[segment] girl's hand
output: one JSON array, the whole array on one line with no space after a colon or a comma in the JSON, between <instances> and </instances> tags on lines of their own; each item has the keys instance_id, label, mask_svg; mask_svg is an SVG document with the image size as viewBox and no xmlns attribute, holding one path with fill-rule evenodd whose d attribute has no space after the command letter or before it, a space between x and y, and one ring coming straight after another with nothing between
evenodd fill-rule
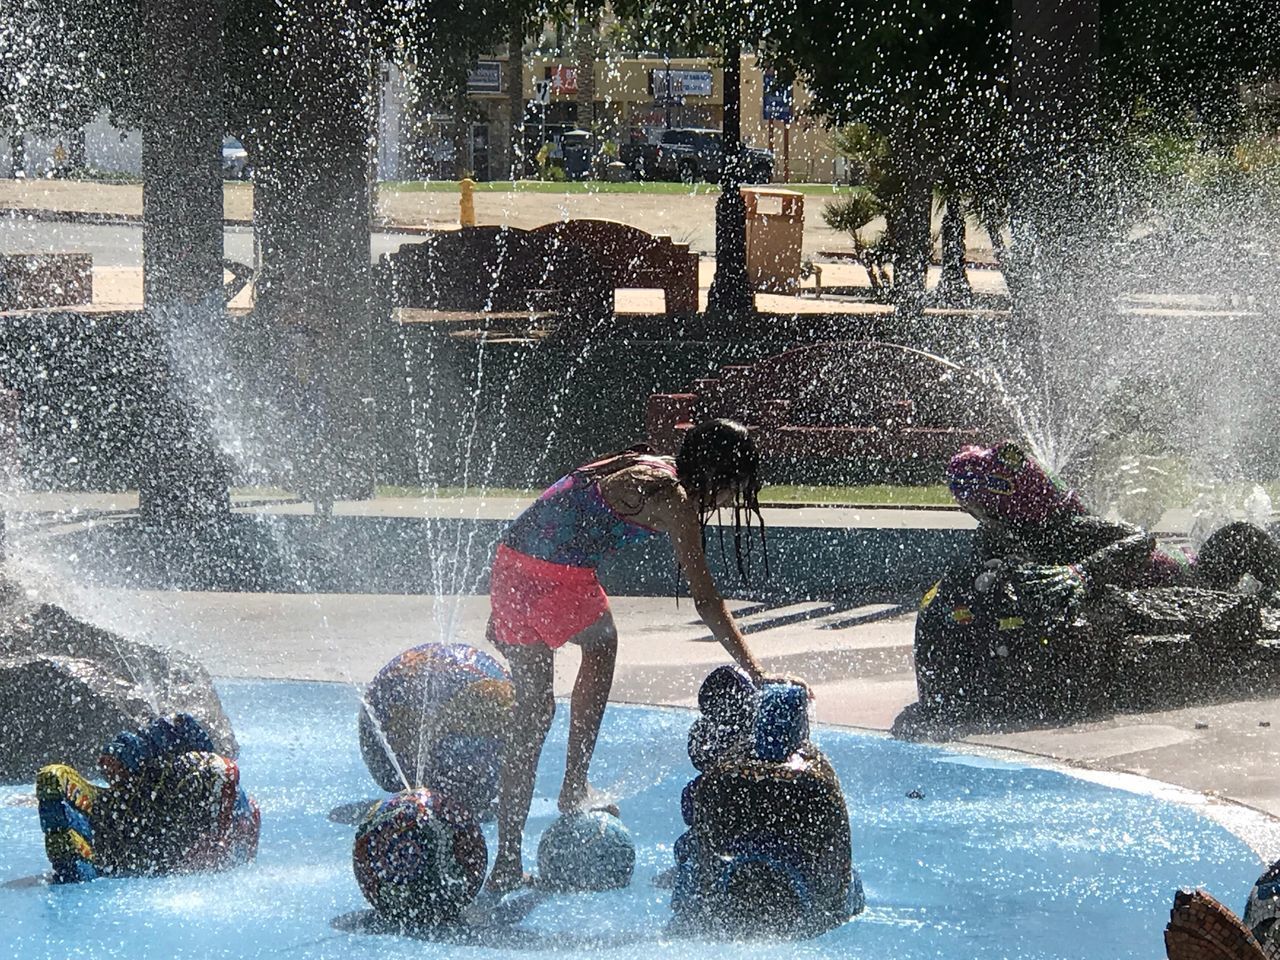
<instances>
[{"instance_id":1,"label":"girl's hand","mask_svg":"<svg viewBox=\"0 0 1280 960\"><path fill-rule=\"evenodd\" d=\"M759 680L757 685L762 686L766 684L783 684L801 687L805 692L809 699L813 700L813 691L806 681L798 677L789 675L775 675L773 676L762 676Z\"/></svg>"}]
</instances>

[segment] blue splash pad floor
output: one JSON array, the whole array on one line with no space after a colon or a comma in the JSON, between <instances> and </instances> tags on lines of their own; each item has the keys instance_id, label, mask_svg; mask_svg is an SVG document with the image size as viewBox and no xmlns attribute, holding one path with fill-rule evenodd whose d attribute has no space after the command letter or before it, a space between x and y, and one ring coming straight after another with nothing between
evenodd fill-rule
<instances>
[{"instance_id":1,"label":"blue splash pad floor","mask_svg":"<svg viewBox=\"0 0 1280 960\"><path fill-rule=\"evenodd\" d=\"M594 782L615 794L637 843L637 869L631 888L606 894L551 896L513 928L480 934L471 943L345 932L333 922L366 908L350 868L353 829L327 819L332 808L378 794L360 759L355 732L356 692L341 685L280 682L226 682L220 688L242 745L242 781L263 807L260 855L253 865L217 875L108 880L63 887L11 883L46 871L41 836L28 788L0 786L0 956L28 958L238 958L493 957L552 951L564 956L720 960L725 957L868 958L1148 958L1163 955L1162 932L1176 887L1203 886L1234 907L1241 906L1261 866L1244 842L1187 807L1071 778L1065 774L827 728L816 737L841 776L849 806L856 864L865 882L868 906L863 916L811 942L725 944L665 940L668 894L650 881L671 863L670 845L680 832L679 791L693 772L683 751L691 715L678 710L610 708L593 769ZM550 821L562 763L567 709L561 709L548 745L526 839L526 864L534 864L537 838Z\"/></svg>"}]
</instances>

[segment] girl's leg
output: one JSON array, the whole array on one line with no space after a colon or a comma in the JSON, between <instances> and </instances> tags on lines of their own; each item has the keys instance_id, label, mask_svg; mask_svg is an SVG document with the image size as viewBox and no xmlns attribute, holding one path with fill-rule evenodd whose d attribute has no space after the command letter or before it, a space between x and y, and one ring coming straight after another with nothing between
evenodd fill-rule
<instances>
[{"instance_id":1,"label":"girl's leg","mask_svg":"<svg viewBox=\"0 0 1280 960\"><path fill-rule=\"evenodd\" d=\"M488 890L503 894L523 883L522 840L531 802L539 757L554 714L553 677L553 650L541 644L522 645L497 645L510 665L514 696L514 702L504 750L498 806L498 842L492 870L486 884Z\"/></svg>"},{"instance_id":2,"label":"girl's leg","mask_svg":"<svg viewBox=\"0 0 1280 960\"><path fill-rule=\"evenodd\" d=\"M617 648L617 633L610 613L606 611L597 622L576 635L572 641L582 648L582 660L572 695L565 775L558 804L563 813L592 807L592 792L588 782L588 772L613 680ZM610 811L616 813L616 808L606 806Z\"/></svg>"}]
</instances>

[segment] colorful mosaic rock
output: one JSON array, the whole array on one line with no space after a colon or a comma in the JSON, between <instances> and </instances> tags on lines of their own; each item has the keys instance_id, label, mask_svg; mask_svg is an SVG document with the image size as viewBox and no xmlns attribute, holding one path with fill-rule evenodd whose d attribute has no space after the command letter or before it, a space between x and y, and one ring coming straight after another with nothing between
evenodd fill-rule
<instances>
[{"instance_id":1,"label":"colorful mosaic rock","mask_svg":"<svg viewBox=\"0 0 1280 960\"><path fill-rule=\"evenodd\" d=\"M146 875L224 869L252 860L256 854L261 815L255 803L240 786L236 762L213 752L209 736L194 718L183 714L159 718L137 732L122 732L105 747L99 763L108 785L97 786L70 766L59 764L44 767L37 775L36 789L40 820L55 882L88 881L100 875Z\"/></svg>"},{"instance_id":2,"label":"colorful mosaic rock","mask_svg":"<svg viewBox=\"0 0 1280 960\"><path fill-rule=\"evenodd\" d=\"M701 772L682 792L682 816L689 828L675 843L676 872L672 898L676 932L700 935L789 937L818 935L863 909L862 885L852 867L848 815L839 782L828 761L808 739L808 697L805 688L786 684L766 684L758 696L744 700L741 685L721 669L706 680L699 701L702 712L690 733L690 757ZM754 705L750 712L742 710L744 701Z\"/></svg>"},{"instance_id":3,"label":"colorful mosaic rock","mask_svg":"<svg viewBox=\"0 0 1280 960\"><path fill-rule=\"evenodd\" d=\"M477 812L487 809L496 797L501 760L502 739L513 696L508 672L495 658L467 644L431 644L408 649L383 667L368 686L359 722L361 751L374 780L388 793L422 785L438 790Z\"/></svg>"},{"instance_id":4,"label":"colorful mosaic rock","mask_svg":"<svg viewBox=\"0 0 1280 960\"><path fill-rule=\"evenodd\" d=\"M549 887L560 890L597 891L622 888L630 885L635 863L635 848L630 833L620 819L604 811L592 811L566 814L559 817L545 830L539 842L537 856L539 879Z\"/></svg>"},{"instance_id":5,"label":"colorful mosaic rock","mask_svg":"<svg viewBox=\"0 0 1280 960\"><path fill-rule=\"evenodd\" d=\"M399 793L373 807L357 830L353 853L353 868L362 893L380 915L407 925L432 925L454 920L477 895L487 870L487 848L478 823L467 807L437 792L420 788Z\"/></svg>"}]
</instances>

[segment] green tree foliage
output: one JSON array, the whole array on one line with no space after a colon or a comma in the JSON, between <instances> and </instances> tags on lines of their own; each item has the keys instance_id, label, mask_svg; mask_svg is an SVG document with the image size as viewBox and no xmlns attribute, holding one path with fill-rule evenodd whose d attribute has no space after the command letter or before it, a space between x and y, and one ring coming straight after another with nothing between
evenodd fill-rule
<instances>
[{"instance_id":1,"label":"green tree foliage","mask_svg":"<svg viewBox=\"0 0 1280 960\"><path fill-rule=\"evenodd\" d=\"M1104 109L1114 122L1138 125L1142 128L1184 126L1188 121L1208 125L1228 137L1236 132L1241 118L1241 87L1280 77L1280 5L1270 0L1101 0L1101 89Z\"/></svg>"},{"instance_id":2,"label":"green tree foliage","mask_svg":"<svg viewBox=\"0 0 1280 960\"><path fill-rule=\"evenodd\" d=\"M768 26L758 31L761 55L783 74L802 78L814 97L814 111L829 123L884 139L888 149L880 165L891 172L872 185L885 204L892 225L895 210L914 205L916 219L923 217L922 190L908 198L894 185L925 179L948 196L967 196L977 216L996 233L1007 211L1015 161L1025 135L1010 103L1012 60L1012 4L998 0L892 0L863 4L834 0L767 0L753 6L758 21ZM1184 139L1191 130L1216 132L1205 145L1230 144L1240 135L1241 88L1280 77L1280 5L1267 0L1101 0L1095 136L1100 144L1126 158L1119 148L1133 140L1179 131ZM865 144L845 144L847 155L865 155ZM924 231L916 230L916 239L927 243Z\"/></svg>"},{"instance_id":3,"label":"green tree foliage","mask_svg":"<svg viewBox=\"0 0 1280 960\"><path fill-rule=\"evenodd\" d=\"M126 98L122 94L140 73L134 64L136 44L125 43L126 36L136 40L139 25L136 5L125 3L113 5L95 0L12 0L0 7L0 130L41 132L72 129L86 123L97 110Z\"/></svg>"},{"instance_id":4,"label":"green tree foliage","mask_svg":"<svg viewBox=\"0 0 1280 960\"><path fill-rule=\"evenodd\" d=\"M1008 4L993 0L903 0L857 5L840 0L817 0L817 6L782 0L769 30L762 38L762 54L786 75L801 76L814 98L814 109L835 125L860 124L889 140L893 152L910 149L910 157L897 157L897 166L907 162L925 168L964 168L987 163L1000 147L1009 61Z\"/></svg>"},{"instance_id":5,"label":"green tree foliage","mask_svg":"<svg viewBox=\"0 0 1280 960\"><path fill-rule=\"evenodd\" d=\"M880 294L892 288L892 273L887 269L892 258L889 248L890 238L884 235L872 239L865 235L870 224L884 213L883 205L877 194L867 187L858 187L823 205L822 219L831 229L846 233L850 239L854 255L866 271L873 292Z\"/></svg>"},{"instance_id":6,"label":"green tree foliage","mask_svg":"<svg viewBox=\"0 0 1280 960\"><path fill-rule=\"evenodd\" d=\"M255 115L271 106L273 80L304 84L308 67L291 56L290 34L324 18L337 18L347 39L377 59L411 64L420 83L442 90L457 89L464 81L467 67L480 54L506 39L513 19L532 27L546 5L519 0L470 0L466 4L404 0L226 0L225 97L230 129L243 129ZM164 79L147 76L143 45L147 35L142 0L11 0L0 12L0 126L12 129L68 129L83 124L98 109L106 108L128 125L138 123L149 85Z\"/></svg>"}]
</instances>

